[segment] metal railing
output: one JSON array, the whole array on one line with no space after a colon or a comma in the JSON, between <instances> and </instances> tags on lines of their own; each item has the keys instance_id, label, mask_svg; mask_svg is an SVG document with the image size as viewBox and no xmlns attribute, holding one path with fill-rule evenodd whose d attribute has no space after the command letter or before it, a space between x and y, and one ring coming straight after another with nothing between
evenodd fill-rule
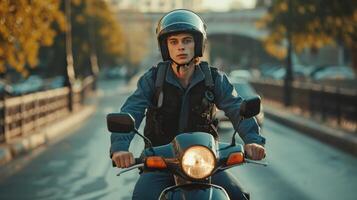
<instances>
[{"instance_id":1,"label":"metal railing","mask_svg":"<svg viewBox=\"0 0 357 200\"><path fill-rule=\"evenodd\" d=\"M70 108L72 105L73 111L77 111L83 105L85 100L93 88L94 81L93 77L87 77L80 86L73 87L71 92L69 87L65 87L51 90L38 92L16 97L7 98L1 101L0 102L0 144L11 140L21 136L25 136L33 133L37 131L41 128L55 121L63 118L71 112ZM71 102L70 100L70 93L73 93Z\"/></svg>"},{"instance_id":2,"label":"metal railing","mask_svg":"<svg viewBox=\"0 0 357 200\"><path fill-rule=\"evenodd\" d=\"M297 82L293 82L291 94L292 94L292 100L291 107L299 109L303 113L305 113L313 117L317 117L324 121L331 120L335 120L339 126L343 122L345 122L357 124L357 89L347 89L334 86L319 85L314 83ZM263 98L277 102L283 102L284 94L283 81L277 80L255 80L250 82Z\"/></svg>"}]
</instances>

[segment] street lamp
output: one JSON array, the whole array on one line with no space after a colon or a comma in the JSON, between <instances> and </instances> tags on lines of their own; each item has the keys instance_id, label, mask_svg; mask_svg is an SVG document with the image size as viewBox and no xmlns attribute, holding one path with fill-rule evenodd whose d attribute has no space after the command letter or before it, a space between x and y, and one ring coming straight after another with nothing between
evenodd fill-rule
<instances>
[{"instance_id":1,"label":"street lamp","mask_svg":"<svg viewBox=\"0 0 357 200\"><path fill-rule=\"evenodd\" d=\"M96 85L98 73L99 73L99 69L96 51L95 38L94 25L93 21L93 17L90 17L89 15L89 28L90 46L90 55L91 71L92 75L94 78L93 89L96 89ZM88 3L87 1L87 6L89 6L89 9L94 16L95 12L95 6L92 5L93 1L89 1Z\"/></svg>"},{"instance_id":2,"label":"street lamp","mask_svg":"<svg viewBox=\"0 0 357 200\"><path fill-rule=\"evenodd\" d=\"M65 0L65 5L66 25L66 32L65 36L66 42L66 59L67 63L65 77L66 78L65 85L69 87L70 91L69 96L69 110L72 111L73 109L73 87L75 79L75 73L73 63L72 44L71 24L71 1L69 0Z\"/></svg>"},{"instance_id":3,"label":"street lamp","mask_svg":"<svg viewBox=\"0 0 357 200\"><path fill-rule=\"evenodd\" d=\"M292 26L293 22L292 17L292 0L288 0L288 20L287 21L286 19L287 25L287 48L286 67L286 72L284 80L284 105L286 106L290 106L291 104L292 84L293 80L292 65L292 51L293 47L292 40ZM288 22L289 19L292 22Z\"/></svg>"}]
</instances>

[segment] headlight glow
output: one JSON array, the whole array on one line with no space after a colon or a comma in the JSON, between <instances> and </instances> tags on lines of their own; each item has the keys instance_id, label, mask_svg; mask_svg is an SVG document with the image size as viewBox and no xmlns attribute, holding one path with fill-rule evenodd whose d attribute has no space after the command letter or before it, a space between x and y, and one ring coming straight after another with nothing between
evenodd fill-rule
<instances>
[{"instance_id":1,"label":"headlight glow","mask_svg":"<svg viewBox=\"0 0 357 200\"><path fill-rule=\"evenodd\" d=\"M211 174L215 166L216 160L215 156L210 149L207 148L202 146L195 146L188 148L185 152L182 158L182 163L181 161L182 168L186 175L187 175L192 178L198 179L202 179L205 178Z\"/></svg>"}]
</instances>

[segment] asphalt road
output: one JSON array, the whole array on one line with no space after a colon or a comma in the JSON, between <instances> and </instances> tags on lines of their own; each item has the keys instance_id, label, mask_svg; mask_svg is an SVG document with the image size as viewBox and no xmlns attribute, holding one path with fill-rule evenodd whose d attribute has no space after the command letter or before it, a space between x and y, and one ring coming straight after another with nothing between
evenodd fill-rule
<instances>
[{"instance_id":1,"label":"asphalt road","mask_svg":"<svg viewBox=\"0 0 357 200\"><path fill-rule=\"evenodd\" d=\"M131 91L122 81L113 81L100 82L98 106L95 114L79 127L74 128L70 134L63 139L42 147L0 168L0 199L34 199L39 200L46 199L109 199L130 199L133 187L138 177L137 171L131 171L117 178L116 174L119 170L111 167L108 152L110 143L105 120L106 114L117 110ZM357 199L357 159L284 126L266 119L262 132L267 139L267 156L266 161L270 165L266 167L250 164L246 164L229 170L237 177L244 188L251 193L252 199L289 199L320 200L337 199L352 200ZM135 137L130 148L138 156L143 147L143 143L140 138ZM230 140L232 130L228 125L220 131L222 140Z\"/></svg>"}]
</instances>

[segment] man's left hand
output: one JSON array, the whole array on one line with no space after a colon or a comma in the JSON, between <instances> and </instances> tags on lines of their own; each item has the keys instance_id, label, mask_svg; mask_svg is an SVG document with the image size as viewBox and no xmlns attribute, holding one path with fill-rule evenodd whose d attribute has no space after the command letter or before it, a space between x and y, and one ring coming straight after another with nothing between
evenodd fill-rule
<instances>
[{"instance_id":1,"label":"man's left hand","mask_svg":"<svg viewBox=\"0 0 357 200\"><path fill-rule=\"evenodd\" d=\"M252 144L246 144L244 147L244 149L248 157L249 158L253 160L262 160L265 156L265 148L261 145L254 143L250 143Z\"/></svg>"}]
</instances>

